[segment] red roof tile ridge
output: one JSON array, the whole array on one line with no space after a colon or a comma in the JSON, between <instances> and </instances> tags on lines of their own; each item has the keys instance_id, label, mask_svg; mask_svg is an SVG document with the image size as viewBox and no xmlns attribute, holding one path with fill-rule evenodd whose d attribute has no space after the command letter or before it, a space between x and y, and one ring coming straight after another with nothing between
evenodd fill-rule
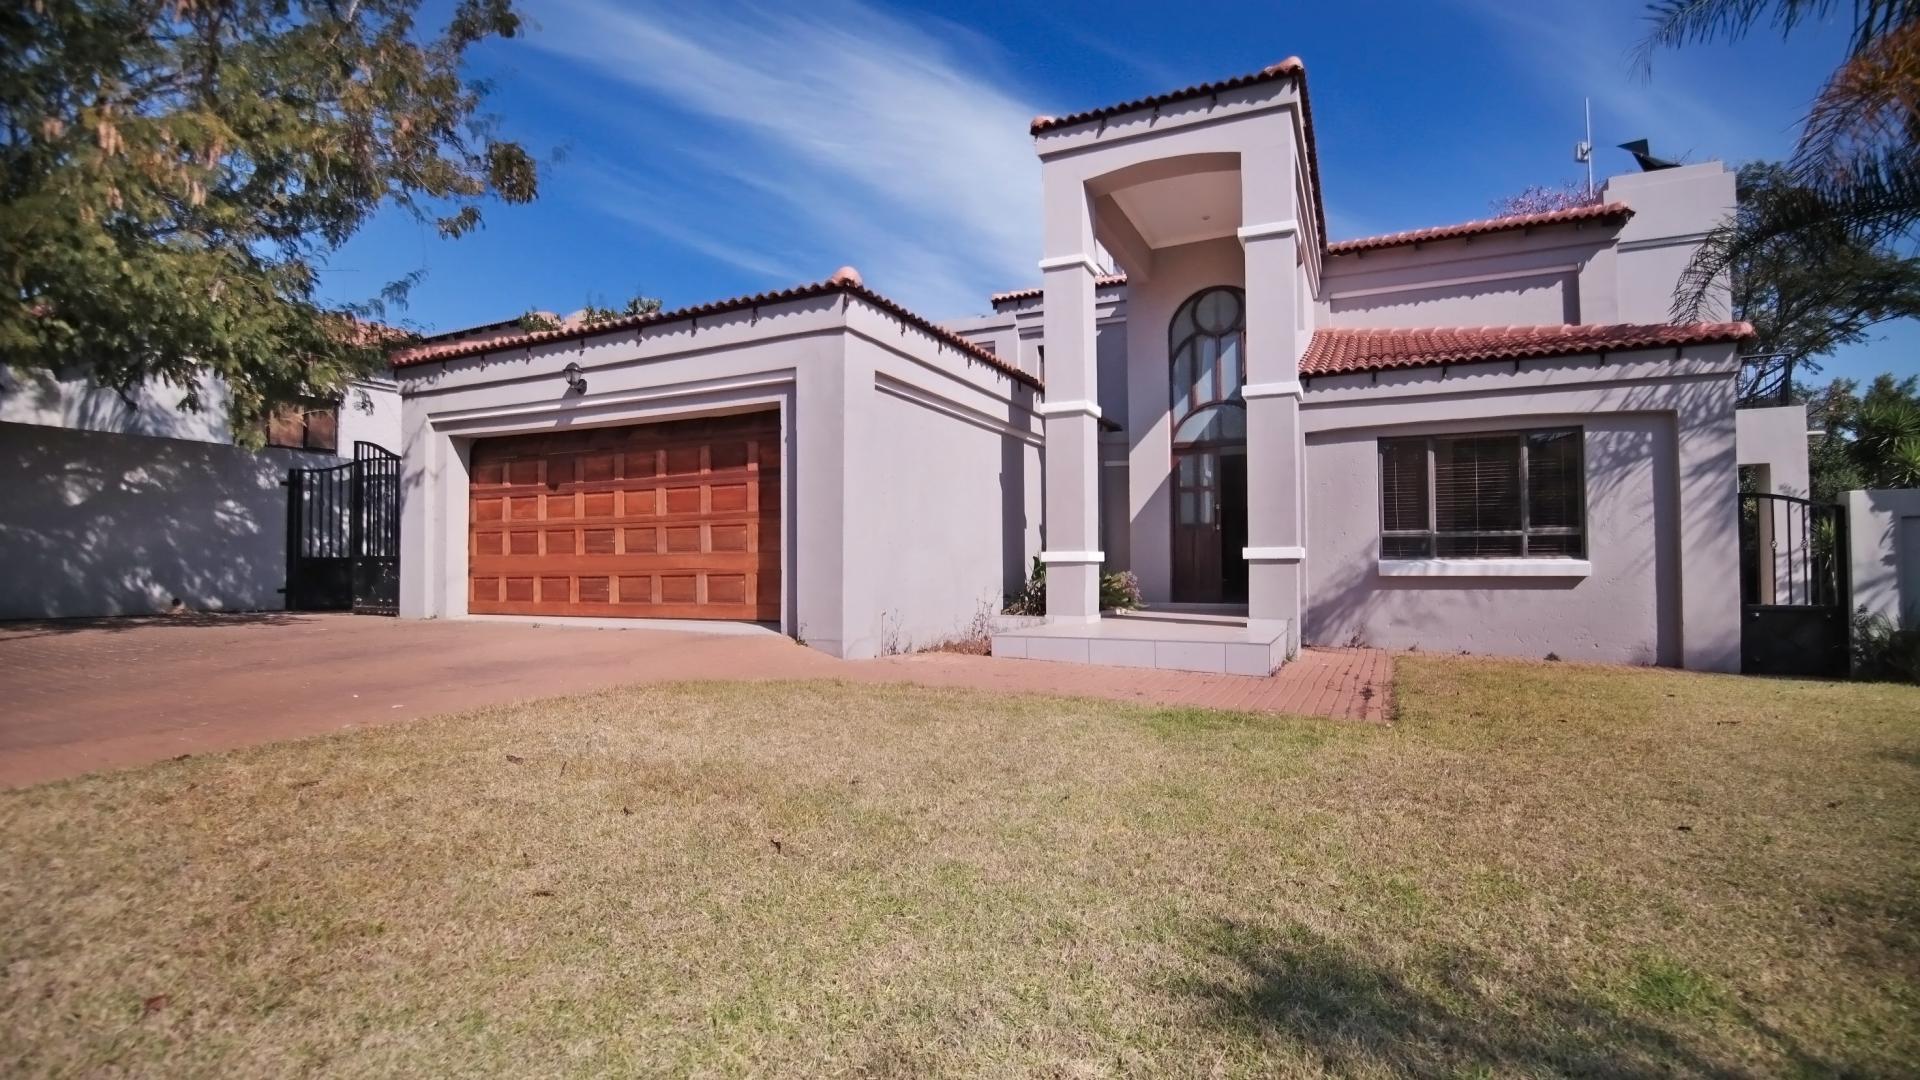
<instances>
[{"instance_id":1,"label":"red roof tile ridge","mask_svg":"<svg viewBox=\"0 0 1920 1080\"><path fill-rule=\"evenodd\" d=\"M632 330L763 306L841 293L857 298L1010 379L1043 390L1042 381L965 338L926 319L864 285L855 269L844 267L827 280L646 314L626 315L593 322L579 321L550 330L538 330L503 338L418 344L401 349L392 354L392 365L395 369Z\"/></svg>"},{"instance_id":2,"label":"red roof tile ridge","mask_svg":"<svg viewBox=\"0 0 1920 1080\"><path fill-rule=\"evenodd\" d=\"M1326 250L1331 254L1341 254L1465 237L1503 231L1616 218L1623 222L1634 214L1633 209L1623 202L1608 202L1534 213L1504 215L1447 225L1428 227L1329 243Z\"/></svg>"},{"instance_id":3,"label":"red roof tile ridge","mask_svg":"<svg viewBox=\"0 0 1920 1080\"><path fill-rule=\"evenodd\" d=\"M1120 115L1141 109L1150 108L1285 78L1297 78L1305 75L1305 63L1297 56L1289 56L1256 72L1215 80L1207 81L1168 91L1112 104L1090 108L1061 116L1042 115L1034 117L1030 124L1030 135L1038 135L1049 130Z\"/></svg>"},{"instance_id":4,"label":"red roof tile ridge","mask_svg":"<svg viewBox=\"0 0 1920 1080\"><path fill-rule=\"evenodd\" d=\"M1702 322L1687 324L1576 324L1415 327L1327 327L1316 330L1300 362L1301 376L1356 373L1490 360L1546 358L1607 351L1743 341L1754 334L1750 322Z\"/></svg>"}]
</instances>

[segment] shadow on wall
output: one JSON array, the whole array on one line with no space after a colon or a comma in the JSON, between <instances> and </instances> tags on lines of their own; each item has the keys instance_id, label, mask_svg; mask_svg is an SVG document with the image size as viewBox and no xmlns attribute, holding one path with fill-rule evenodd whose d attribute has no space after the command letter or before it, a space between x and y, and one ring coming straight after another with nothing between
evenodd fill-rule
<instances>
[{"instance_id":1,"label":"shadow on wall","mask_svg":"<svg viewBox=\"0 0 1920 1080\"><path fill-rule=\"evenodd\" d=\"M1002 563L1001 597L997 598L993 609L998 613L1001 599L1021 591L1028 573L1026 537L1027 519L1026 489L1027 477L1026 461L1027 445L1020 439L1004 434L999 439L1001 451L1000 483L1001 491L1001 533Z\"/></svg>"},{"instance_id":2,"label":"shadow on wall","mask_svg":"<svg viewBox=\"0 0 1920 1080\"><path fill-rule=\"evenodd\" d=\"M1677 452L1670 417L1648 425L1597 426L1578 417L1529 417L1509 428L1585 425L1587 542L1596 569L1590 578L1382 577L1377 568L1378 536L1370 536L1363 558L1343 562L1334 578L1312 594L1306 640L1321 647L1357 644L1538 656L1554 651L1569 659L1622 647L1622 635L1630 635L1623 652L1606 655L1613 662L1678 666L1682 661L1680 610L1681 485L1675 475ZM1650 589L1654 603L1652 633L1624 602ZM1339 438L1372 447L1377 437L1398 433L1381 429ZM1545 592L1562 594L1565 617L1549 617ZM1378 512L1376 480L1366 487L1368 521ZM1738 579L1730 574L1725 586L1737 593ZM1730 490L1725 497L1731 509L1735 495Z\"/></svg>"},{"instance_id":3,"label":"shadow on wall","mask_svg":"<svg viewBox=\"0 0 1920 1080\"><path fill-rule=\"evenodd\" d=\"M0 474L7 476L0 501L0 619L165 613L177 600L190 611L281 609L285 575L286 491L280 486L290 467L338 461L289 451L254 452L230 445L94 433L28 425L0 424Z\"/></svg>"},{"instance_id":4,"label":"shadow on wall","mask_svg":"<svg viewBox=\"0 0 1920 1080\"><path fill-rule=\"evenodd\" d=\"M1722 1059L1690 1036L1628 1012L1563 980L1549 985L1521 983L1469 949L1456 948L1402 970L1382 966L1303 927L1284 932L1216 918L1189 932L1222 977L1177 979L1173 987L1202 1003L1202 1022L1233 1033L1299 1046L1331 1074L1440 1076L1517 1075L1599 1075L1634 1078L1747 1075L1739 1062ZM1787 1036L1740 1009L1739 1022L1808 1074L1836 1075L1836 1064L1814 1057Z\"/></svg>"}]
</instances>

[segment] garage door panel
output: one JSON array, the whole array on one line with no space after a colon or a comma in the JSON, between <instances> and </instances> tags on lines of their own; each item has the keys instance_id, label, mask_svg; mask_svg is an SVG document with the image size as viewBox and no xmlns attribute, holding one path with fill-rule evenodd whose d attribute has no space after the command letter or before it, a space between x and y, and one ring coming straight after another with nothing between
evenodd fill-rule
<instances>
[{"instance_id":1,"label":"garage door panel","mask_svg":"<svg viewBox=\"0 0 1920 1080\"><path fill-rule=\"evenodd\" d=\"M470 609L476 613L747 619L777 619L780 605L778 414L759 414L479 441L471 456Z\"/></svg>"},{"instance_id":2,"label":"garage door panel","mask_svg":"<svg viewBox=\"0 0 1920 1080\"><path fill-rule=\"evenodd\" d=\"M510 555L475 554L469 562L472 575L545 574L549 573L575 575L670 571L749 573L759 575L777 571L777 552L727 553L723 552L653 553L631 552L600 555L582 554L550 554L536 560Z\"/></svg>"}]
</instances>

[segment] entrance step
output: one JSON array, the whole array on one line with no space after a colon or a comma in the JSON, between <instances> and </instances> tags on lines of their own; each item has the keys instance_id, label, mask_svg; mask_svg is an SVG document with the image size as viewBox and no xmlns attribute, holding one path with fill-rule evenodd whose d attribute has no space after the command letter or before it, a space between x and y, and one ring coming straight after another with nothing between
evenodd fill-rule
<instances>
[{"instance_id":1,"label":"entrance step","mask_svg":"<svg viewBox=\"0 0 1920 1080\"><path fill-rule=\"evenodd\" d=\"M1265 677L1280 669L1287 657L1288 629L1283 621L1249 627L1244 619L1154 613L1109 616L1090 624L1045 624L1005 629L992 635L993 656L1111 666Z\"/></svg>"}]
</instances>

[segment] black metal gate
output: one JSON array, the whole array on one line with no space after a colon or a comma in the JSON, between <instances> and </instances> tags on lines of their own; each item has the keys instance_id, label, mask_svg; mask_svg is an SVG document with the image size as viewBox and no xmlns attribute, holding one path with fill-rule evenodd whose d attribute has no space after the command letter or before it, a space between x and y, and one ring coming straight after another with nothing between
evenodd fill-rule
<instances>
[{"instance_id":1,"label":"black metal gate","mask_svg":"<svg viewBox=\"0 0 1920 1080\"><path fill-rule=\"evenodd\" d=\"M1753 674L1839 677L1848 671L1850 622L1848 604L1846 515L1843 506L1783 495L1743 492L1739 498L1742 672Z\"/></svg>"},{"instance_id":2,"label":"black metal gate","mask_svg":"<svg viewBox=\"0 0 1920 1080\"><path fill-rule=\"evenodd\" d=\"M353 460L331 467L291 469L288 480L288 541L286 601L289 610L349 610L365 614L397 615L399 576L399 456L375 444L356 441Z\"/></svg>"}]
</instances>

